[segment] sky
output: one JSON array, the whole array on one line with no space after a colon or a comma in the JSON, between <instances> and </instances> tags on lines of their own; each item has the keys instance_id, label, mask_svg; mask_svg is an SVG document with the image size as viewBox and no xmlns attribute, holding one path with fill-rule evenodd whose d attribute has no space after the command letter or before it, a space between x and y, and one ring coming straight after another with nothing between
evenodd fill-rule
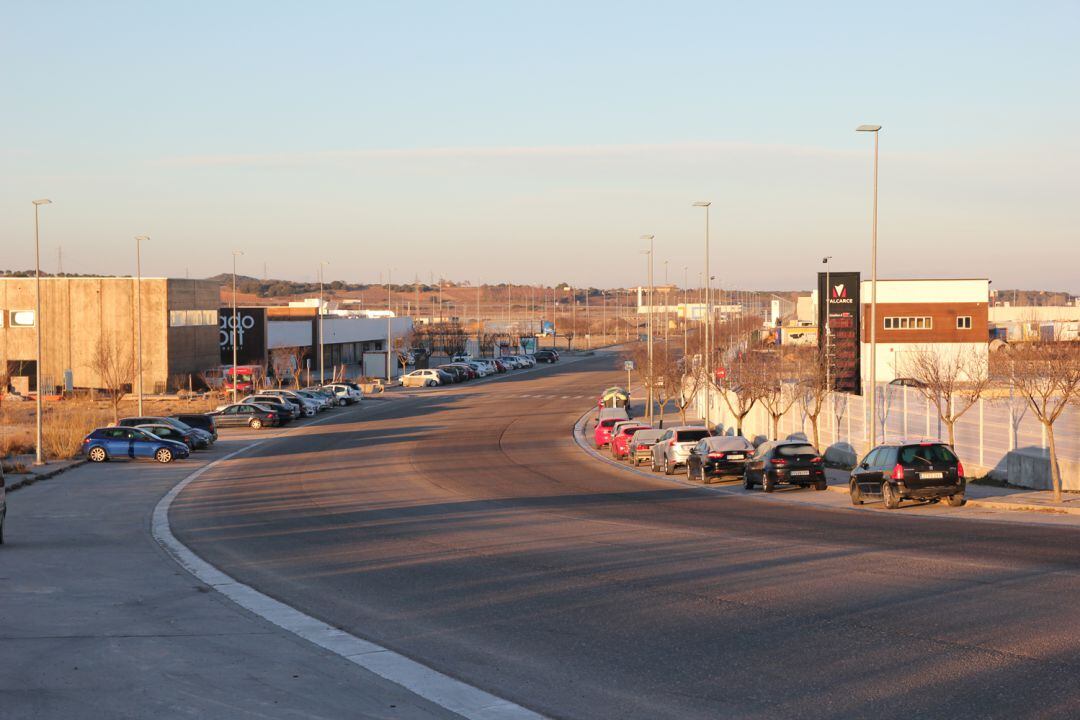
<instances>
[{"instance_id":1,"label":"sky","mask_svg":"<svg viewBox=\"0 0 1080 720\"><path fill-rule=\"evenodd\" d=\"M990 277L994 286L1080 291L1080 236L1075 211L1080 187L1079 2L780 3L712 2L74 2L2 0L0 9L0 269L33 267L33 198L53 199L41 212L42 269L71 272L134 274L136 234L151 235L143 250L143 275L203 277L230 270L234 249L244 274L311 281L326 260L325 278L359 282L437 277L486 282L569 282L579 286L634 286L645 279L644 234L655 235L655 277L695 287L704 268L704 211L691 203L709 200L711 272L726 289L809 289L825 255L833 255L833 270L870 270L873 137L854 130L861 123L880 123L879 268L880 277Z\"/></svg>"}]
</instances>

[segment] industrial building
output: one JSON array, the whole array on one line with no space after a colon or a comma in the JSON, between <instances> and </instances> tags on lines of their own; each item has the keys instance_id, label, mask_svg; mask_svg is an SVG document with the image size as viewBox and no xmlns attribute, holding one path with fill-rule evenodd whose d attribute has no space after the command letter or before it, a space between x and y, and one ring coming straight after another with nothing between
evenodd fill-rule
<instances>
[{"instance_id":1,"label":"industrial building","mask_svg":"<svg viewBox=\"0 0 1080 720\"><path fill-rule=\"evenodd\" d=\"M35 317L35 279L31 277L0 277L0 360L12 386L20 392L36 391L36 325L41 324L42 385L47 394L66 388L100 388L105 385L94 367L100 344L112 348L119 364L136 364L136 307L141 304L144 389L150 392L167 388L171 379L196 373L219 364L219 286L217 282L190 279L144 278L138 284L135 278L113 277L41 277L41 318Z\"/></svg>"}]
</instances>

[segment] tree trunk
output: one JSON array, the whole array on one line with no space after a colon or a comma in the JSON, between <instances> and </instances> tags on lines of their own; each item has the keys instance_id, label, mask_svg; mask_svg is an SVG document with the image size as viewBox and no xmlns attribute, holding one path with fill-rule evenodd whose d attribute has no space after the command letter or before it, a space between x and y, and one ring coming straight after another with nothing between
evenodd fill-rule
<instances>
[{"instance_id":1,"label":"tree trunk","mask_svg":"<svg viewBox=\"0 0 1080 720\"><path fill-rule=\"evenodd\" d=\"M1049 423L1043 422L1046 428L1049 447L1049 460L1051 473L1053 494L1053 499L1055 503L1060 503L1062 499L1061 479L1056 450L1056 445L1053 427L1053 423Z\"/></svg>"},{"instance_id":2,"label":"tree trunk","mask_svg":"<svg viewBox=\"0 0 1080 720\"><path fill-rule=\"evenodd\" d=\"M948 430L949 445L955 449L955 426L956 420L949 418L942 418L946 425Z\"/></svg>"},{"instance_id":3,"label":"tree trunk","mask_svg":"<svg viewBox=\"0 0 1080 720\"><path fill-rule=\"evenodd\" d=\"M812 427L813 441L814 447L820 451L818 417L817 415L808 415Z\"/></svg>"},{"instance_id":4,"label":"tree trunk","mask_svg":"<svg viewBox=\"0 0 1080 720\"><path fill-rule=\"evenodd\" d=\"M780 416L775 414L771 414L772 426L772 440L778 440Z\"/></svg>"}]
</instances>

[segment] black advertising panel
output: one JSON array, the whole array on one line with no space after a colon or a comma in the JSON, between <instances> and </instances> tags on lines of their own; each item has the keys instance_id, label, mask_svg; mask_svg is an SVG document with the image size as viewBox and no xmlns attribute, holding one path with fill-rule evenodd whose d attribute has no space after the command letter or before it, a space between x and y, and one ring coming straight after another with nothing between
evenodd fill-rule
<instances>
[{"instance_id":1,"label":"black advertising panel","mask_svg":"<svg viewBox=\"0 0 1080 720\"><path fill-rule=\"evenodd\" d=\"M820 272L818 276L818 297L826 299L818 305L819 339L819 349L827 354L833 388L838 391L857 394L861 394L860 340L861 324L860 272Z\"/></svg>"},{"instance_id":2,"label":"black advertising panel","mask_svg":"<svg viewBox=\"0 0 1080 720\"><path fill-rule=\"evenodd\" d=\"M237 365L264 365L266 360L267 330L266 308L237 308L236 316ZM233 362L232 338L233 334L233 312L231 308L219 308L219 327L221 363L230 366Z\"/></svg>"}]
</instances>

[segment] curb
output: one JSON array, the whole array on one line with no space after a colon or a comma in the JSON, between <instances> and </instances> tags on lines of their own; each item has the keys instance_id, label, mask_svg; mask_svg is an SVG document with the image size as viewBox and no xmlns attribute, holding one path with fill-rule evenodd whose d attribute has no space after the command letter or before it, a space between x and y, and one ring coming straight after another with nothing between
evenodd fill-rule
<instances>
[{"instance_id":1,"label":"curb","mask_svg":"<svg viewBox=\"0 0 1080 720\"><path fill-rule=\"evenodd\" d=\"M84 457L73 461L61 467L39 473L30 472L29 475L6 486L6 492L13 492L17 490L54 477L76 467L78 467L88 462Z\"/></svg>"}]
</instances>

